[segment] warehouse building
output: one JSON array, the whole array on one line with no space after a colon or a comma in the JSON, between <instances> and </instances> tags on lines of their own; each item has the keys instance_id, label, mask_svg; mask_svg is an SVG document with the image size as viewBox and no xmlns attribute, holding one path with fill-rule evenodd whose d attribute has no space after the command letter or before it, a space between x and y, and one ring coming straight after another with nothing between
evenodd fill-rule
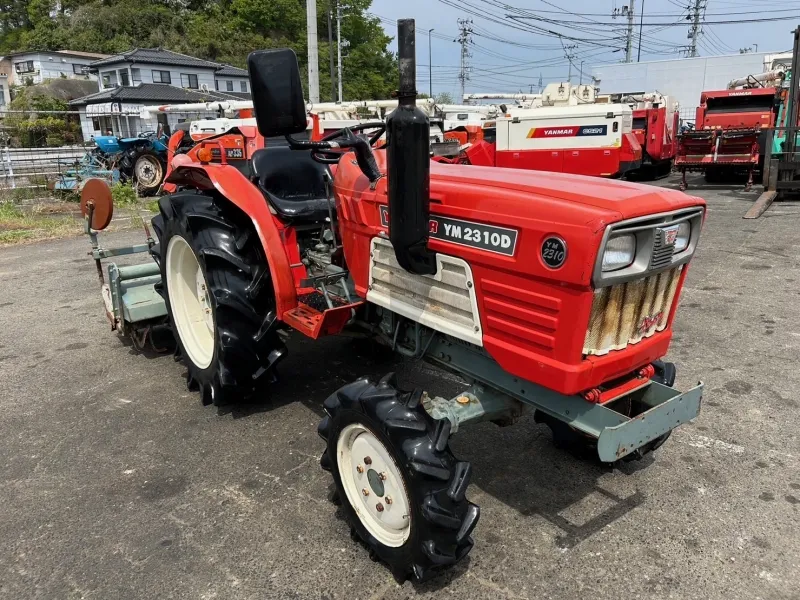
<instances>
[{"instance_id":1,"label":"warehouse building","mask_svg":"<svg viewBox=\"0 0 800 600\"><path fill-rule=\"evenodd\" d=\"M693 121L702 91L726 89L729 81L770 70L777 64L789 65L791 58L791 52L767 52L678 59L633 63L620 63L596 66L592 70L592 75L602 94L645 92L656 91L676 98L680 103L682 119Z\"/></svg>"}]
</instances>

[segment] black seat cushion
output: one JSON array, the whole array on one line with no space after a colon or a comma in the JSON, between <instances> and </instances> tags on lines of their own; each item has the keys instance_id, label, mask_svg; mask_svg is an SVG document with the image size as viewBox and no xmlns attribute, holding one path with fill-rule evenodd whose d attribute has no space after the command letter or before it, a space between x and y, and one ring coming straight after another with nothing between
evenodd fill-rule
<instances>
[{"instance_id":1,"label":"black seat cushion","mask_svg":"<svg viewBox=\"0 0 800 600\"><path fill-rule=\"evenodd\" d=\"M253 176L265 197L281 218L288 221L309 223L324 221L329 215L329 204L326 192L325 177L329 177L329 171L326 165L318 163L312 159L310 151L293 150L287 146L271 146L256 151L252 157L252 168Z\"/></svg>"}]
</instances>

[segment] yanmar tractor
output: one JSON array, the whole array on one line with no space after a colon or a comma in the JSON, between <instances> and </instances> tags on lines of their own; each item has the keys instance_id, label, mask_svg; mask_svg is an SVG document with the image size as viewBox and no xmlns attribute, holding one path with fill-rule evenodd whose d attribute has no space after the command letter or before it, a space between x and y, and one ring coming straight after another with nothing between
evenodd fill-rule
<instances>
[{"instance_id":1,"label":"yanmar tractor","mask_svg":"<svg viewBox=\"0 0 800 600\"><path fill-rule=\"evenodd\" d=\"M226 404L260 393L287 352L286 336L296 333L314 339L348 330L379 339L405 357L424 360L465 377L472 385L452 398L398 389L392 375L377 381L361 378L328 396L318 434L326 441L320 465L332 475L337 501L354 535L400 579L422 579L458 562L469 552L480 509L465 498L472 469L448 448L450 436L479 420L508 425L530 408L560 442L581 444L606 464L639 457L659 447L675 428L698 415L703 384L683 393L673 389L675 366L660 361L668 350L679 295L699 238L705 210L703 201L680 192L564 174L440 164L430 161L428 116L416 107L414 20L399 21L400 106L385 123L342 130L325 141L299 141L291 136L305 132L307 120L297 60L292 50L257 50L248 59L258 130L269 143L252 155L248 172L227 163L222 149L214 163L210 144L172 170L169 180L178 190L160 199L150 250L159 267L165 309L129 325L134 331L167 318L177 340L177 355L188 368L187 386L200 392L204 403ZM378 151L371 146L385 129L387 145ZM269 145L273 136L286 136L287 145ZM95 200L84 198L91 218Z\"/></svg>"}]
</instances>

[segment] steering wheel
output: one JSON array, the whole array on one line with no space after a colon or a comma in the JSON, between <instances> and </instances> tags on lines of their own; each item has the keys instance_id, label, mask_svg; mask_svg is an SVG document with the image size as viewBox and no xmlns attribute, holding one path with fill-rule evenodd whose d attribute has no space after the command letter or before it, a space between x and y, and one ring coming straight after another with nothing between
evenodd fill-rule
<instances>
[{"instance_id":1,"label":"steering wheel","mask_svg":"<svg viewBox=\"0 0 800 600\"><path fill-rule=\"evenodd\" d=\"M329 150L317 149L313 150L311 154L313 160L325 164L337 164L342 155L350 145L344 145L348 142L359 132L371 130L378 130L374 134L368 137L369 146L373 147L386 131L386 123L382 122L374 122L364 123L334 131L324 136L319 142L327 142L335 144L340 137L343 143L336 149Z\"/></svg>"}]
</instances>

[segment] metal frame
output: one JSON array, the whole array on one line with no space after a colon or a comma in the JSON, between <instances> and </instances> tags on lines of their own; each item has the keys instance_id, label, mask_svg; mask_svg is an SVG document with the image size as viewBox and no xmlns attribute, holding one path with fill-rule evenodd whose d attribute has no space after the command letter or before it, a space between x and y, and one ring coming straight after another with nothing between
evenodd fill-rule
<instances>
[{"instance_id":1,"label":"metal frame","mask_svg":"<svg viewBox=\"0 0 800 600\"><path fill-rule=\"evenodd\" d=\"M451 399L427 398L422 402L433 418L448 418L453 433L466 425L486 420L513 422L527 409L533 408L562 422L588 437L597 440L598 458L604 462L614 462L634 452L680 425L693 419L699 414L703 392L702 382L684 393L653 381L602 404L590 402L579 396L567 396L509 374L482 348L438 332L385 310L381 331L394 331L392 347L405 355L423 359L443 368L473 380L473 385L466 391ZM629 416L613 408L636 404L642 409ZM408 340L398 347L397 339Z\"/></svg>"}]
</instances>

